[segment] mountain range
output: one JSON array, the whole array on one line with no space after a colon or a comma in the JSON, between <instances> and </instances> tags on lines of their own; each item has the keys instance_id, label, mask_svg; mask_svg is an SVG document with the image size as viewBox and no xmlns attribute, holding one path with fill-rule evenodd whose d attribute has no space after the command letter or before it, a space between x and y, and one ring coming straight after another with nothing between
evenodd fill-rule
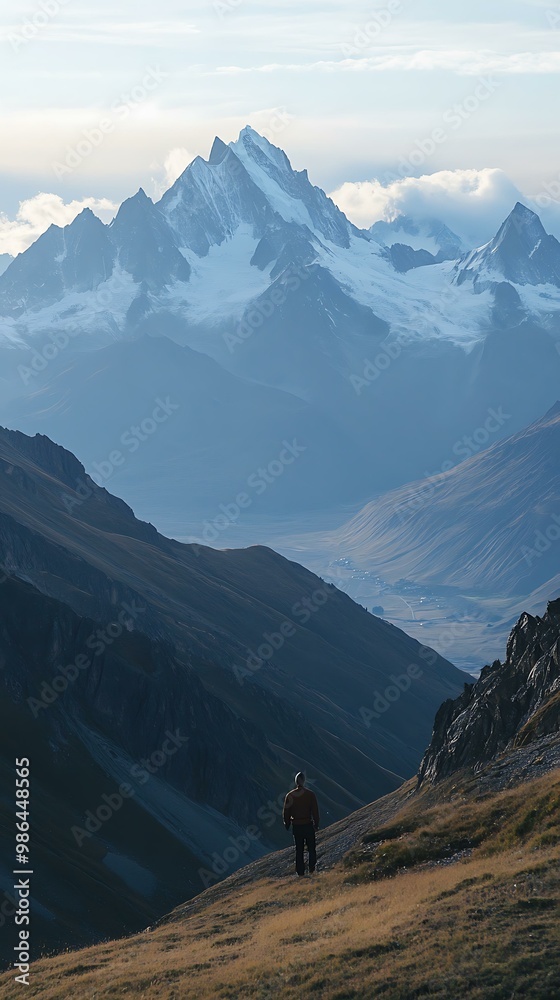
<instances>
[{"instance_id":1,"label":"mountain range","mask_svg":"<svg viewBox=\"0 0 560 1000\"><path fill-rule=\"evenodd\" d=\"M90 474L105 466L127 428L150 416L156 398L169 396L179 409L140 454L114 468L110 486L147 518L184 535L185 510L194 537L230 503L259 469L277 461L285 439L301 441L302 457L266 490L246 517L333 509L333 505L365 503L376 495L440 470L457 442L483 426L491 409L509 412L507 424L496 428L495 440L523 429L556 402L560 378L558 265L560 246L532 211L518 204L488 246L470 250L440 221L400 218L360 231L302 171L294 170L284 152L247 126L233 144L215 140L208 161L198 156L155 205L142 190L122 204L113 222L106 226L87 209L65 228L52 227L0 274L1 422L29 433L43 432L82 457ZM130 397L120 389L123 370L135 372Z\"/></svg>"}]
</instances>

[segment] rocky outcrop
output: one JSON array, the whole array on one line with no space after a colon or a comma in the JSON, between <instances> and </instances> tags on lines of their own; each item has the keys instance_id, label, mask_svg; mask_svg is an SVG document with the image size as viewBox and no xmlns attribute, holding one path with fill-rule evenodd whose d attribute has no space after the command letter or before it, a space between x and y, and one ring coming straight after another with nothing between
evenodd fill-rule
<instances>
[{"instance_id":1,"label":"rocky outcrop","mask_svg":"<svg viewBox=\"0 0 560 1000\"><path fill-rule=\"evenodd\" d=\"M551 602L542 618L523 613L510 635L504 663L497 661L485 667L475 684L465 684L464 692L455 700L446 700L437 713L431 742L422 761L419 773L420 784L426 779L435 782L464 767L476 768L506 751L529 744L536 739L560 733L560 599Z\"/></svg>"}]
</instances>

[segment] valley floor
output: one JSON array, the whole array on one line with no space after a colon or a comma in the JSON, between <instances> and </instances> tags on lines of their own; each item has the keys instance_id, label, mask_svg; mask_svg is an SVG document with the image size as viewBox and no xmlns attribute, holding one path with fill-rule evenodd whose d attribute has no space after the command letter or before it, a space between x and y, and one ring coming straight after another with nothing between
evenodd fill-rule
<instances>
[{"instance_id":1,"label":"valley floor","mask_svg":"<svg viewBox=\"0 0 560 1000\"><path fill-rule=\"evenodd\" d=\"M390 582L375 573L357 565L340 550L334 550L328 534L355 513L357 509L340 508L331 512L312 513L304 517L276 519L269 517L249 521L246 517L224 528L211 543L216 548L234 548L257 544L268 545L287 558L301 564L347 594L355 601L396 626L421 643L431 647L466 672L477 676L484 665L502 656L511 629L523 611L539 614L547 600L553 597L552 593L506 597L498 595L461 592L448 587L432 587L409 580ZM151 498L144 498L148 512L142 512L142 497L132 503L141 517L147 517L164 533L184 542L201 541L206 522L198 521L178 523L176 517L151 509Z\"/></svg>"}]
</instances>

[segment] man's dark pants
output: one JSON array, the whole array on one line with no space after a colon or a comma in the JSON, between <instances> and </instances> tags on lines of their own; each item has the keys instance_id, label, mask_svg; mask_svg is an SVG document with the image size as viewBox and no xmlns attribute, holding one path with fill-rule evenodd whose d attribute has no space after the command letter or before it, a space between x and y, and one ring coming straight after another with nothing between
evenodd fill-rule
<instances>
[{"instance_id":1,"label":"man's dark pants","mask_svg":"<svg viewBox=\"0 0 560 1000\"><path fill-rule=\"evenodd\" d=\"M311 873L316 867L316 843L315 830L312 823L306 824L293 824L293 833L296 850L296 871L299 876L304 876L304 846L307 845L309 856L309 869Z\"/></svg>"}]
</instances>

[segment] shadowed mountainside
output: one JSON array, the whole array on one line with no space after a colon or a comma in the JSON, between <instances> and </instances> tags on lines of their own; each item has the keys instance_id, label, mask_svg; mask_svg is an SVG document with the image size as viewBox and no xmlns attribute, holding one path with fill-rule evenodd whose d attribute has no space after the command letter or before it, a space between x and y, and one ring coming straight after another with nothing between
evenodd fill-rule
<instances>
[{"instance_id":1,"label":"shadowed mountainside","mask_svg":"<svg viewBox=\"0 0 560 1000\"><path fill-rule=\"evenodd\" d=\"M202 867L213 881L285 840L277 805L296 768L305 767L323 802L324 823L338 819L370 799L394 789L417 768L437 705L460 690L464 675L441 657L368 612L303 568L262 547L230 552L179 544L136 519L128 506L92 482L74 456L43 437L0 431L0 561L5 570L0 611L0 648L6 731L13 734L1 766L6 787L10 787L17 730L25 727L38 757L38 825L44 839L44 883L37 883L37 904L44 908L39 940L60 946L129 930L203 887ZM135 794L79 843L71 832L116 793L123 781L132 785ZM370 711L377 694L391 686L398 699L383 714ZM132 781L142 760L165 757L145 782ZM77 869L75 890L54 888L70 869ZM84 914L78 901L85 885L92 905ZM181 733L179 744L175 750L169 734ZM119 906L106 905L115 892Z\"/></svg>"}]
</instances>

